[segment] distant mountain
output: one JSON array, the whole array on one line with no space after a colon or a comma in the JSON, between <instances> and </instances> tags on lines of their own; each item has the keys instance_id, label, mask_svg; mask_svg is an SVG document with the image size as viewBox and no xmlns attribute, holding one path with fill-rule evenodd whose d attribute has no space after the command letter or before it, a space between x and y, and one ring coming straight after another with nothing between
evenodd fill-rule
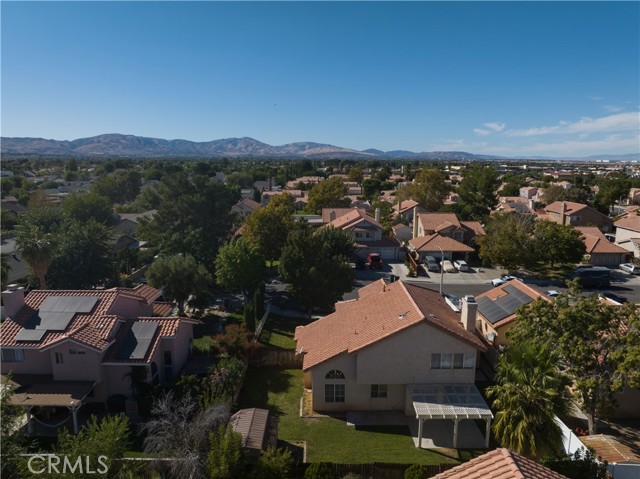
<instances>
[{"instance_id":1,"label":"distant mountain","mask_svg":"<svg viewBox=\"0 0 640 479\"><path fill-rule=\"evenodd\" d=\"M222 139L205 142L195 142L181 139L169 140L120 134L104 134L102 135L70 141L62 141L38 138L1 138L0 151L1 155L43 155L105 157L212 157L301 158L320 159L325 158L358 159L395 158L421 160L506 160L510 158L456 151L414 152L403 150L384 151L376 149L369 149L361 151L325 144L310 142L298 142L277 146L273 146L248 137ZM640 161L640 155L634 153L628 155L601 155L584 158L572 158L593 161ZM522 159L536 159L530 157Z\"/></svg>"}]
</instances>

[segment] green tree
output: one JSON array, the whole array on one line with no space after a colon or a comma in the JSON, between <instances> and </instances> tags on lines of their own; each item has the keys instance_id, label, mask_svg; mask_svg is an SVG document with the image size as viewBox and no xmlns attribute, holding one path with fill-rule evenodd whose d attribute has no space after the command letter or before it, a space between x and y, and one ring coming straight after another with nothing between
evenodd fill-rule
<instances>
[{"instance_id":1,"label":"green tree","mask_svg":"<svg viewBox=\"0 0 640 479\"><path fill-rule=\"evenodd\" d=\"M355 182L361 185L364 179L364 176L362 167L354 167L349 170L348 176L348 180L352 182Z\"/></svg>"},{"instance_id":2,"label":"green tree","mask_svg":"<svg viewBox=\"0 0 640 479\"><path fill-rule=\"evenodd\" d=\"M153 191L147 194L147 200L150 206L157 209L157 213L149 219L142 219L137 231L139 238L149 240L160 249L161 254L172 255L180 253L193 256L199 263L205 265L212 275L219 247L229 237L234 220L231 208L238 200L239 195L222 184L207 177L197 176L188 177L183 171L170 175L166 175Z\"/></svg>"},{"instance_id":3,"label":"green tree","mask_svg":"<svg viewBox=\"0 0 640 479\"><path fill-rule=\"evenodd\" d=\"M66 218L81 222L87 222L92 219L98 223L105 225L109 225L113 224L114 220L112 209L108 198L93 192L84 193L80 192L74 192L64 199L62 203L62 209L63 213Z\"/></svg>"},{"instance_id":4,"label":"green tree","mask_svg":"<svg viewBox=\"0 0 640 479\"><path fill-rule=\"evenodd\" d=\"M497 412L493 428L496 437L502 445L527 457L535 459L552 454L558 454L562 446L562 432L554 420L554 416L567 412L570 404L570 398L565 388L571 383L558 369L559 357L546 346L539 349L535 346L513 343L499 359L496 374L496 385L487 389L487 396L493 399L493 407Z\"/></svg>"},{"instance_id":5,"label":"green tree","mask_svg":"<svg viewBox=\"0 0 640 479\"><path fill-rule=\"evenodd\" d=\"M205 292L212 279L211 276L203 265L197 263L194 257L187 255L182 255L178 254L169 256L161 256L150 266L147 272L147 277L151 285L162 290L165 296L178 304L179 314L184 315L184 306L190 295L196 296Z\"/></svg>"},{"instance_id":6,"label":"green tree","mask_svg":"<svg viewBox=\"0 0 640 479\"><path fill-rule=\"evenodd\" d=\"M116 461L122 458L129 445L130 439L128 418L122 414L114 416L107 416L99 420L93 415L90 421L82 427L77 435L73 435L65 429L61 429L55 450L56 454L68 456L73 465L78 459L84 461L86 456L90 457L95 470L99 465L97 461L99 456L106 456L105 463L107 467L107 472L88 475L81 473L63 473L58 477L71 478L81 478L90 477L107 478L116 477L123 466L122 461Z\"/></svg>"},{"instance_id":7,"label":"green tree","mask_svg":"<svg viewBox=\"0 0 640 479\"><path fill-rule=\"evenodd\" d=\"M230 424L219 426L217 434L210 433L210 450L207 457L207 477L210 479L235 479L243 476L244 468L244 459L242 447L242 435L234 431L232 426Z\"/></svg>"},{"instance_id":8,"label":"green tree","mask_svg":"<svg viewBox=\"0 0 640 479\"><path fill-rule=\"evenodd\" d=\"M595 205L598 210L607 215L610 207L627 198L631 187L631 183L630 179L624 176L607 177L598 183L598 191L595 196Z\"/></svg>"},{"instance_id":9,"label":"green tree","mask_svg":"<svg viewBox=\"0 0 640 479\"><path fill-rule=\"evenodd\" d=\"M514 270L522 266L529 266L534 259L533 254L533 235L535 219L532 215L525 215L517 213L498 213L491 216L486 226L486 236L475 237L479 247L479 256L486 265L499 265L509 270Z\"/></svg>"},{"instance_id":10,"label":"green tree","mask_svg":"<svg viewBox=\"0 0 640 479\"><path fill-rule=\"evenodd\" d=\"M312 214L320 214L323 208L334 208L347 207L351 204L351 200L346 196L347 190L341 177L332 177L313 186L308 195L308 202L305 211Z\"/></svg>"},{"instance_id":11,"label":"green tree","mask_svg":"<svg viewBox=\"0 0 640 479\"><path fill-rule=\"evenodd\" d=\"M403 199L412 199L428 210L433 211L438 211L443 205L451 189L450 185L446 183L447 176L438 169L433 167L429 168L424 168L418 171L412 185L400 189L398 193L399 197Z\"/></svg>"},{"instance_id":12,"label":"green tree","mask_svg":"<svg viewBox=\"0 0 640 479\"><path fill-rule=\"evenodd\" d=\"M382 183L376 179L369 178L362 181L362 186L363 195L367 200L371 201L375 198L377 198L382 190Z\"/></svg>"},{"instance_id":13,"label":"green tree","mask_svg":"<svg viewBox=\"0 0 640 479\"><path fill-rule=\"evenodd\" d=\"M268 448L267 450L261 451L260 456L249 476L250 479L289 479L291 467L293 464L293 458L290 450L282 448Z\"/></svg>"},{"instance_id":14,"label":"green tree","mask_svg":"<svg viewBox=\"0 0 640 479\"><path fill-rule=\"evenodd\" d=\"M607 461L601 462L597 460L591 449L580 448L575 453L557 457L542 458L541 464L550 469L557 472L570 479L610 479L610 475L607 468Z\"/></svg>"},{"instance_id":15,"label":"green tree","mask_svg":"<svg viewBox=\"0 0 640 479\"><path fill-rule=\"evenodd\" d=\"M21 217L20 223L16 228L16 245L22 257L29 266L38 280L41 289L46 289L47 285L45 277L54 257L56 249L56 234L62 222L62 215L59 210L44 207L31 210Z\"/></svg>"},{"instance_id":16,"label":"green tree","mask_svg":"<svg viewBox=\"0 0 640 479\"><path fill-rule=\"evenodd\" d=\"M328 464L321 462L312 463L305 471L304 479L333 479L333 474Z\"/></svg>"},{"instance_id":17,"label":"green tree","mask_svg":"<svg viewBox=\"0 0 640 479\"><path fill-rule=\"evenodd\" d=\"M280 260L279 270L283 278L289 285L289 291L310 311L316 308L329 309L347 292L353 288L353 271L346 259L342 256L331 256L330 246L322 242L322 233L317 234L308 227L304 226L290 234Z\"/></svg>"},{"instance_id":18,"label":"green tree","mask_svg":"<svg viewBox=\"0 0 640 479\"><path fill-rule=\"evenodd\" d=\"M99 178L92 186L92 191L102 196L109 198L111 204L118 203L125 203L135 200L140 192L141 182L142 177L139 172L133 169L117 170L112 174L106 175Z\"/></svg>"},{"instance_id":19,"label":"green tree","mask_svg":"<svg viewBox=\"0 0 640 479\"><path fill-rule=\"evenodd\" d=\"M47 272L47 284L56 289L90 289L100 286L104 286L113 281L115 274L115 267L114 258L109 247L109 231L105 226L91 219L85 223L70 220L65 222L55 241L57 245L53 259Z\"/></svg>"},{"instance_id":20,"label":"green tree","mask_svg":"<svg viewBox=\"0 0 640 479\"><path fill-rule=\"evenodd\" d=\"M243 292L245 305L247 305L255 290L260 287L266 276L266 269L265 260L256 245L241 237L222 246L219 251L216 260L216 284L229 289Z\"/></svg>"},{"instance_id":21,"label":"green tree","mask_svg":"<svg viewBox=\"0 0 640 479\"><path fill-rule=\"evenodd\" d=\"M244 359L247 355L252 346L251 340L252 336L251 332L244 325L230 324L225 329L223 334L220 334L215 337L215 343L222 354L240 359Z\"/></svg>"},{"instance_id":22,"label":"green tree","mask_svg":"<svg viewBox=\"0 0 640 479\"><path fill-rule=\"evenodd\" d=\"M322 245L323 253L332 258L339 258L345 261L348 261L354 257L356 253L356 247L353 238L351 234L341 229L330 226L326 226L319 229L314 233Z\"/></svg>"},{"instance_id":23,"label":"green tree","mask_svg":"<svg viewBox=\"0 0 640 479\"><path fill-rule=\"evenodd\" d=\"M573 381L573 388L578 401L588 418L590 434L595 434L597 427L597 419L607 415L615 405L615 393L625 387L640 388L640 321L636 305L631 303L620 306L610 306L600 301L596 295L585 297L579 295L573 284L570 291L559 296L552 302L537 300L519 309L515 325L507 335L515 343L529 343L534 347L547 347L558 353L566 371Z\"/></svg>"},{"instance_id":24,"label":"green tree","mask_svg":"<svg viewBox=\"0 0 640 479\"><path fill-rule=\"evenodd\" d=\"M496 192L500 184L497 171L492 166L477 166L470 169L465 170L463 179L457 191L459 198L457 205L457 210L462 219L483 221L488 215L491 209L497 205L498 201Z\"/></svg>"},{"instance_id":25,"label":"green tree","mask_svg":"<svg viewBox=\"0 0 640 479\"><path fill-rule=\"evenodd\" d=\"M535 224L533 236L533 250L538 261L542 261L548 263L553 267L556 263L579 263L586 251L586 248L582 238L580 231L570 226L565 226L549 221L539 221Z\"/></svg>"},{"instance_id":26,"label":"green tree","mask_svg":"<svg viewBox=\"0 0 640 479\"><path fill-rule=\"evenodd\" d=\"M14 388L11 382L11 374L2 380L4 381L0 390L0 441L2 445L2 454L3 458L0 462L0 469L2 477L12 478L17 476L17 455L23 451L23 437L21 431L21 427L24 414L23 408L13 405L11 400L14 393Z\"/></svg>"},{"instance_id":27,"label":"green tree","mask_svg":"<svg viewBox=\"0 0 640 479\"><path fill-rule=\"evenodd\" d=\"M265 207L258 209L250 216L246 220L243 230L243 236L256 245L266 260L271 263L279 259L288 236L294 225L294 218L295 210L293 205L294 199L290 194L283 194L274 196Z\"/></svg>"}]
</instances>

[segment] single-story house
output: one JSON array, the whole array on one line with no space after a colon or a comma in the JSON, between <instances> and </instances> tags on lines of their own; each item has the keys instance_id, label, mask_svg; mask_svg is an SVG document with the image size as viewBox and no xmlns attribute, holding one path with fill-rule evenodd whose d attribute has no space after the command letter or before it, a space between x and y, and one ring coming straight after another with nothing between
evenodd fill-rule
<instances>
[{"instance_id":1,"label":"single-story house","mask_svg":"<svg viewBox=\"0 0 640 479\"><path fill-rule=\"evenodd\" d=\"M640 216L634 212L631 212L618 220L613 224L616 228L615 243L631 253L638 259L640 256Z\"/></svg>"},{"instance_id":2,"label":"single-story house","mask_svg":"<svg viewBox=\"0 0 640 479\"><path fill-rule=\"evenodd\" d=\"M575 227L583 234L583 239L586 249L586 254L589 255L589 264L596 266L616 266L627 261L631 253L621 246L610 242L600 230L600 229L594 226Z\"/></svg>"}]
</instances>

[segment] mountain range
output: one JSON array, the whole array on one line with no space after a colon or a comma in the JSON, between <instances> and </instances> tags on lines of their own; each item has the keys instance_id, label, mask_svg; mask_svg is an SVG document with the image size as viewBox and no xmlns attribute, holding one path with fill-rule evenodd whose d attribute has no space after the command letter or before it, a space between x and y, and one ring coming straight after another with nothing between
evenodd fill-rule
<instances>
[{"instance_id":1,"label":"mountain range","mask_svg":"<svg viewBox=\"0 0 640 479\"><path fill-rule=\"evenodd\" d=\"M384 151L375 149L357 150L330 145L311 142L298 142L277 146L273 146L248 137L222 139L205 142L195 142L181 139L169 140L120 134L105 134L71 141L37 138L23 138L1 137L0 142L0 153L7 156L24 155L41 155L102 157L230 157L274 158L343 159L374 159L393 158L423 160L505 160L510 158L456 151L414 152L402 150ZM640 161L640 154L627 155L600 155L596 157L572 158L561 158L568 159L623 161ZM559 158L536 158L550 160Z\"/></svg>"}]
</instances>

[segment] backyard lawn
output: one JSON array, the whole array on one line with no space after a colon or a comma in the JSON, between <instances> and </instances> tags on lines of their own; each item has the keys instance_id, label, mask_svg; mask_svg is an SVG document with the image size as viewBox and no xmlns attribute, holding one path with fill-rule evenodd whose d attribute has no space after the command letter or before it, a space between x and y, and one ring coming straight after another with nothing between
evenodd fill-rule
<instances>
[{"instance_id":1,"label":"backyard lawn","mask_svg":"<svg viewBox=\"0 0 640 479\"><path fill-rule=\"evenodd\" d=\"M292 350L296 347L294 339L295 327L301 324L307 324L306 320L298 318L294 318L270 314L265 324L265 326L258 341L262 344L278 348Z\"/></svg>"},{"instance_id":2,"label":"backyard lawn","mask_svg":"<svg viewBox=\"0 0 640 479\"><path fill-rule=\"evenodd\" d=\"M407 426L386 426L362 428L347 426L344 420L332 418L299 418L300 399L302 395L302 370L281 370L273 368L250 368L247 372L239 399L239 407L264 407L273 410L279 417L278 435L280 440L292 442L297 441L307 441L307 462L362 463L379 462L433 464L458 463L476 455L475 451L460 451L460 459L457 452L452 450L420 450L415 448Z\"/></svg>"}]
</instances>

